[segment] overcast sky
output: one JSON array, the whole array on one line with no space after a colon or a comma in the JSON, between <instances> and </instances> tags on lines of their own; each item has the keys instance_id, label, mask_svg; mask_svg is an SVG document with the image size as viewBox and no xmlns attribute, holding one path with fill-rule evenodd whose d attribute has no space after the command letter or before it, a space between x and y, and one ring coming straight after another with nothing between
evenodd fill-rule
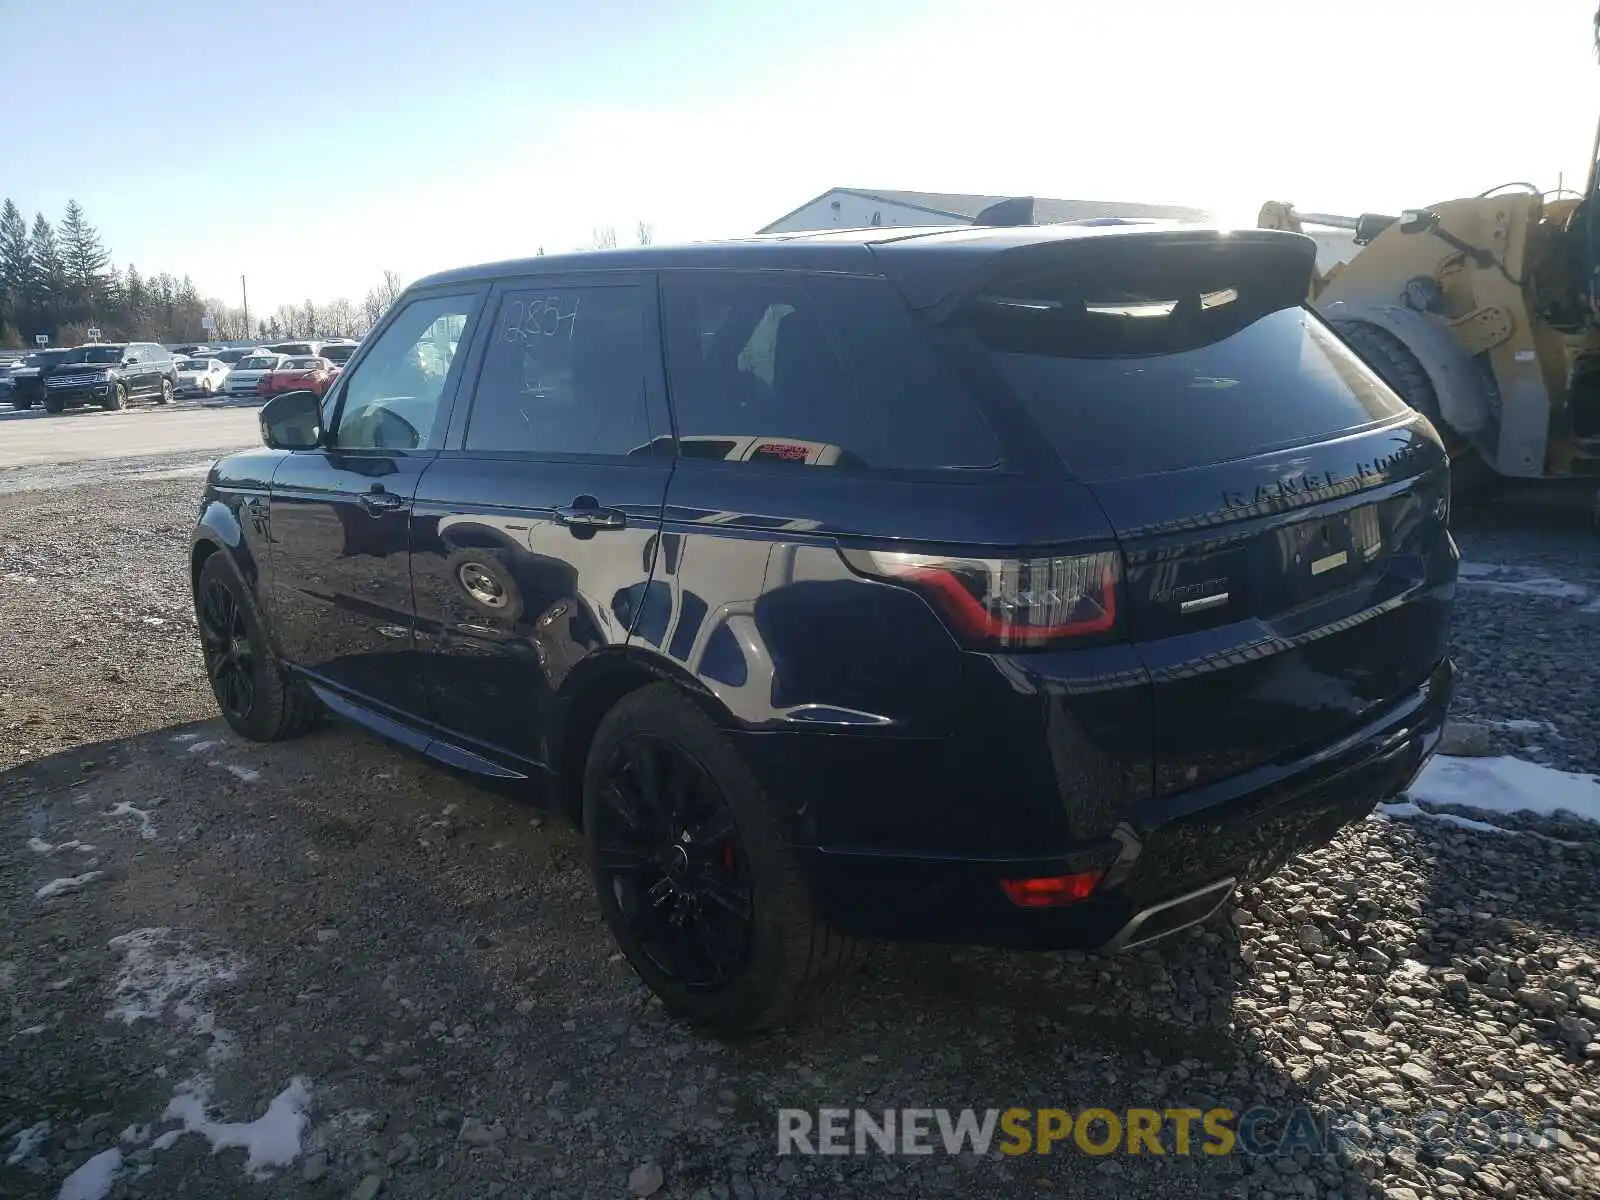
<instances>
[{"instance_id":1,"label":"overcast sky","mask_svg":"<svg viewBox=\"0 0 1600 1200\"><path fill-rule=\"evenodd\" d=\"M642 218L666 241L750 232L834 185L1201 205L1246 224L1269 197L1324 211L1394 211L1514 181L1582 183L1600 105L1600 70L1591 51L1593 0L1071 0L893 3L552 0L276 0L270 5L191 0L81 0L49 14L26 0L0 0L0 29L9 34L0 92L8 122L0 185L25 211L55 218L75 195L121 265L191 274L203 292L238 303L238 275L249 275L251 308L364 292L386 266L412 278L437 268L579 246L608 223L627 241Z\"/></svg>"}]
</instances>

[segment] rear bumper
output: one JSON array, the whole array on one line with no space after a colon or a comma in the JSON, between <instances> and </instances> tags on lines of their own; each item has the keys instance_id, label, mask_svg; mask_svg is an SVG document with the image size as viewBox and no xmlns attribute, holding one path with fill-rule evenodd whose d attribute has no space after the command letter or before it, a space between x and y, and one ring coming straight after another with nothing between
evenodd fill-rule
<instances>
[{"instance_id":1,"label":"rear bumper","mask_svg":"<svg viewBox=\"0 0 1600 1200\"><path fill-rule=\"evenodd\" d=\"M1292 761L1265 766L1226 780L1141 804L1108 838L1037 856L904 855L891 849L818 846L800 849L826 915L837 927L860 936L1041 948L1121 949L1205 920L1227 897L1237 880L1265 877L1295 855L1315 848L1410 784L1438 745L1452 688L1453 666L1445 659L1422 685L1357 730ZM1066 875L1103 867L1108 873L1090 900L1052 908L1024 909L1013 905L999 887L1003 879Z\"/></svg>"}]
</instances>

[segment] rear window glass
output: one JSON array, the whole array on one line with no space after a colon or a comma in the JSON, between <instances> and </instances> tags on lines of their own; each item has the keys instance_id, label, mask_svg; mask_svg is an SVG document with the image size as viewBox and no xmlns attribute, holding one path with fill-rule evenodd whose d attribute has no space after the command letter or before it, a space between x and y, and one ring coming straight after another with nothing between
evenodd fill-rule
<instances>
[{"instance_id":1,"label":"rear window glass","mask_svg":"<svg viewBox=\"0 0 1600 1200\"><path fill-rule=\"evenodd\" d=\"M1085 479L1181 469L1244 457L1271 449L1316 440L1401 414L1408 409L1316 315L1295 303L1294 277L1241 254L1196 256L1195 261L1082 272L1077 278L1055 275L1011 282L975 298L959 313L958 322L978 337L989 359L1072 472Z\"/></svg>"},{"instance_id":2,"label":"rear window glass","mask_svg":"<svg viewBox=\"0 0 1600 1200\"><path fill-rule=\"evenodd\" d=\"M915 470L992 467L1001 459L993 434L973 400L945 372L924 332L888 283L880 279L708 272L701 274L664 276L662 289L671 393L678 421L680 453L683 457L788 466Z\"/></svg>"}]
</instances>

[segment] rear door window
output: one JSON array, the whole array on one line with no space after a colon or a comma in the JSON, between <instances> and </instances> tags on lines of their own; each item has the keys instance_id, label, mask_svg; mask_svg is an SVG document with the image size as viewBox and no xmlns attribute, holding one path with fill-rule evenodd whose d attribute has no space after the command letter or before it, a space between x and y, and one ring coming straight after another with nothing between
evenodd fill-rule
<instances>
[{"instance_id":1,"label":"rear door window","mask_svg":"<svg viewBox=\"0 0 1600 1200\"><path fill-rule=\"evenodd\" d=\"M662 276L663 313L671 390L682 457L869 469L985 468L999 464L1000 454L994 436L974 403L945 372L926 335L887 282L880 279L720 272Z\"/></svg>"},{"instance_id":2,"label":"rear door window","mask_svg":"<svg viewBox=\"0 0 1600 1200\"><path fill-rule=\"evenodd\" d=\"M1302 291L1247 246L1122 256L995 281L965 304L953 322L958 332L976 336L989 360L1074 475L1087 480L1190 468L1318 440L1403 414L1408 409L1315 314L1297 303Z\"/></svg>"},{"instance_id":3,"label":"rear door window","mask_svg":"<svg viewBox=\"0 0 1600 1200\"><path fill-rule=\"evenodd\" d=\"M469 450L566 455L624 455L649 451L652 441L646 398L647 346L654 342L645 290L638 285L550 285L504 293L485 355L468 422L464 447Z\"/></svg>"}]
</instances>

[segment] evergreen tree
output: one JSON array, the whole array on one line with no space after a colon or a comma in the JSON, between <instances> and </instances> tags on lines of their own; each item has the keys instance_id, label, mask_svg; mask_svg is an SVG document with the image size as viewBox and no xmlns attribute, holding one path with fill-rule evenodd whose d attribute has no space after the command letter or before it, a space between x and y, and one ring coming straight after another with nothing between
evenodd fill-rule
<instances>
[{"instance_id":1,"label":"evergreen tree","mask_svg":"<svg viewBox=\"0 0 1600 1200\"><path fill-rule=\"evenodd\" d=\"M69 199L61 226L60 240L68 284L82 304L91 305L102 298L110 256L103 244L98 230L88 222L81 207L75 199Z\"/></svg>"},{"instance_id":2,"label":"evergreen tree","mask_svg":"<svg viewBox=\"0 0 1600 1200\"><path fill-rule=\"evenodd\" d=\"M146 286L135 265L130 263L125 274L122 306L129 337L141 339L151 335Z\"/></svg>"},{"instance_id":3,"label":"evergreen tree","mask_svg":"<svg viewBox=\"0 0 1600 1200\"><path fill-rule=\"evenodd\" d=\"M0 210L0 319L13 322L26 321L37 301L37 267L28 237L26 221L15 204L8 198Z\"/></svg>"},{"instance_id":4,"label":"evergreen tree","mask_svg":"<svg viewBox=\"0 0 1600 1200\"><path fill-rule=\"evenodd\" d=\"M53 228L42 213L36 213L30 237L33 259L37 269L38 307L38 322L42 325L54 326L59 317L61 307L66 301L69 289L65 266Z\"/></svg>"}]
</instances>

